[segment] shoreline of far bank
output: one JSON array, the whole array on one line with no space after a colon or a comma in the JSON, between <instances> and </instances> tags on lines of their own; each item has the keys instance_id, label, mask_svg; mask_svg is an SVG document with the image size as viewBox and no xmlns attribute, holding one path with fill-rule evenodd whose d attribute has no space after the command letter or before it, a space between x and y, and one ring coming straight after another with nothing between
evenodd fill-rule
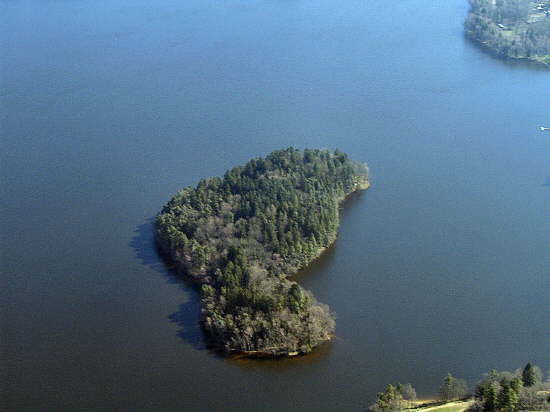
<instances>
[{"instance_id":1,"label":"shoreline of far bank","mask_svg":"<svg viewBox=\"0 0 550 412\"><path fill-rule=\"evenodd\" d=\"M465 30L464 35L467 40L472 42L484 52L497 59L510 64L524 64L529 66L527 67L550 70L550 55L527 57L517 57L504 54L487 42L482 40L469 31Z\"/></svg>"},{"instance_id":2,"label":"shoreline of far bank","mask_svg":"<svg viewBox=\"0 0 550 412\"><path fill-rule=\"evenodd\" d=\"M550 0L541 0L536 2L532 0L526 0L521 7L514 8L508 4L495 2L490 0L470 0L470 9L464 22L464 28L465 36L481 47L485 51L496 57L505 61L523 63L546 69L550 68L550 10Z\"/></svg>"}]
</instances>

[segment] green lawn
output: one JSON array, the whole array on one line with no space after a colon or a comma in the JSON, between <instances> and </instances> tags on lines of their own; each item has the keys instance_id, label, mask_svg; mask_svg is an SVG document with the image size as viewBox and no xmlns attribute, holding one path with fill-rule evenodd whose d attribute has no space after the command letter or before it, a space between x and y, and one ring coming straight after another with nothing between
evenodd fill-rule
<instances>
[{"instance_id":1,"label":"green lawn","mask_svg":"<svg viewBox=\"0 0 550 412\"><path fill-rule=\"evenodd\" d=\"M428 406L421 408L416 409L412 409L413 411L418 412L462 412L466 410L474 401L459 402L452 402L439 406Z\"/></svg>"},{"instance_id":2,"label":"green lawn","mask_svg":"<svg viewBox=\"0 0 550 412\"><path fill-rule=\"evenodd\" d=\"M430 411L437 412L462 412L466 410L467 406L462 405L460 406L442 406L434 409L430 409Z\"/></svg>"}]
</instances>

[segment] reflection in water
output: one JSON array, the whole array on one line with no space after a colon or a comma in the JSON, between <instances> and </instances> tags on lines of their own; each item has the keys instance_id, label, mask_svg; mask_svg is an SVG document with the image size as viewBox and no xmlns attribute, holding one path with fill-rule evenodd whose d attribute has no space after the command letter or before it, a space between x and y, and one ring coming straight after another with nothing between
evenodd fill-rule
<instances>
[{"instance_id":1,"label":"reflection in water","mask_svg":"<svg viewBox=\"0 0 550 412\"><path fill-rule=\"evenodd\" d=\"M154 219L150 218L144 223L138 226L134 232L135 234L129 244L135 251L136 255L143 265L153 268L156 272L161 274L168 283L179 285L182 290L188 291L188 301L180 305L179 310L168 316L168 319L179 326L178 336L195 349L200 350L206 349L203 333L198 321L200 316L200 302L199 295L195 288L175 272L174 268L165 262L160 255L156 246L154 238Z\"/></svg>"},{"instance_id":2,"label":"reflection in water","mask_svg":"<svg viewBox=\"0 0 550 412\"><path fill-rule=\"evenodd\" d=\"M258 359L254 358L244 358L232 357L226 358L229 364L245 369L257 369L259 368L271 371L283 372L291 368L302 367L316 362L329 356L333 347L332 342L326 342L317 347L314 351L306 355L292 357L274 358L262 358Z\"/></svg>"}]
</instances>

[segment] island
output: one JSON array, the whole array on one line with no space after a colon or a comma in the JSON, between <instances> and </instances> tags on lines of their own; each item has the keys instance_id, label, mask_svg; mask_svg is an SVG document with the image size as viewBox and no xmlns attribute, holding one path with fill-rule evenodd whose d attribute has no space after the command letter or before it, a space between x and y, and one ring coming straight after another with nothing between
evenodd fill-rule
<instances>
[{"instance_id":1,"label":"island","mask_svg":"<svg viewBox=\"0 0 550 412\"><path fill-rule=\"evenodd\" d=\"M226 172L223 176L201 180L196 187L186 187L174 196L164 207L156 219L156 237L159 248L180 272L200 286L202 308L201 323L211 346L224 353L250 357L275 356L290 356L307 353L333 336L335 320L327 305L318 302L313 295L289 278L316 258L336 240L339 223L339 205L352 192L369 188L367 164L350 160L346 154L338 150L298 150L293 147L273 152L264 158L255 158Z\"/></svg>"},{"instance_id":2,"label":"island","mask_svg":"<svg viewBox=\"0 0 550 412\"><path fill-rule=\"evenodd\" d=\"M465 31L468 36L478 43L498 56L510 59L529 61L543 66L550 67L550 0L470 0L471 9L465 22Z\"/></svg>"}]
</instances>

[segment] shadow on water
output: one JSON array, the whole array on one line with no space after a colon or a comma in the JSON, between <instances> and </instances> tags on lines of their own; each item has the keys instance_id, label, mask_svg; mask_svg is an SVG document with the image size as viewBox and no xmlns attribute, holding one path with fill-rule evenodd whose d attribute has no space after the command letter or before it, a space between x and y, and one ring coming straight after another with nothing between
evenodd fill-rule
<instances>
[{"instance_id":1,"label":"shadow on water","mask_svg":"<svg viewBox=\"0 0 550 412\"><path fill-rule=\"evenodd\" d=\"M544 183L543 182L543 186L548 187L550 187L550 177L547 177Z\"/></svg>"},{"instance_id":2,"label":"shadow on water","mask_svg":"<svg viewBox=\"0 0 550 412\"><path fill-rule=\"evenodd\" d=\"M176 272L175 267L162 257L157 248L154 238L154 218L150 218L134 230L134 236L128 244L134 251L141 264L153 269L163 277L169 284L177 284L183 290L188 291L189 300L180 306L178 311L169 315L168 319L179 326L178 337L197 350L207 350L206 338L199 323L201 305L199 294L194 284L186 280ZM269 369L273 368L282 369L311 363L327 357L332 348L332 341L321 345L310 354L289 358L266 358L258 359L226 357L213 350L209 351L214 355L225 358L234 365L245 368L265 367ZM299 282L300 278L317 273L334 258L335 250L335 243L306 268L290 278ZM344 218L349 211L359 204L363 191L349 195L341 206L340 221Z\"/></svg>"},{"instance_id":3,"label":"shadow on water","mask_svg":"<svg viewBox=\"0 0 550 412\"><path fill-rule=\"evenodd\" d=\"M245 370L253 370L257 369L266 370L277 373L314 364L321 360L328 358L333 348L333 342L329 341L321 344L311 352L307 354L291 357L263 358L229 357L227 359L228 363Z\"/></svg>"},{"instance_id":4,"label":"shadow on water","mask_svg":"<svg viewBox=\"0 0 550 412\"><path fill-rule=\"evenodd\" d=\"M312 275L319 272L326 267L328 267L331 262L334 258L338 247L338 239L319 255L313 262L290 277L290 279L299 282ZM339 219L341 224L346 217L353 209L359 205L365 191L360 191L350 194L340 206L340 215Z\"/></svg>"},{"instance_id":5,"label":"shadow on water","mask_svg":"<svg viewBox=\"0 0 550 412\"><path fill-rule=\"evenodd\" d=\"M175 323L179 329L177 335L186 343L196 350L208 350L205 336L200 326L199 322L201 305L199 295L194 284L185 280L182 276L178 275L174 267L162 257L157 248L154 238L154 219L150 218L134 230L134 236L128 244L134 251L141 264L153 269L165 279L167 283L177 285L188 293L189 299L186 303L181 304L178 311L168 316L169 321ZM289 367L307 364L326 356L331 351L331 343L322 345L310 354L291 358L258 359L227 357L213 350L208 351L214 356L224 358L233 365L244 368L264 367L268 369L285 369ZM330 253L323 257L324 261L330 258Z\"/></svg>"},{"instance_id":6,"label":"shadow on water","mask_svg":"<svg viewBox=\"0 0 550 412\"><path fill-rule=\"evenodd\" d=\"M153 269L158 273L170 284L177 284L181 289L186 291L188 295L188 301L180 305L178 311L169 315L168 319L177 325L179 329L177 334L185 342L197 350L203 350L207 349L203 333L199 323L200 311L200 300L198 292L194 286L177 274L174 267L169 265L162 257L157 249L154 237L154 218L150 218L144 223L138 226L134 231L134 236L128 245L135 251L136 256L143 265Z\"/></svg>"}]
</instances>

